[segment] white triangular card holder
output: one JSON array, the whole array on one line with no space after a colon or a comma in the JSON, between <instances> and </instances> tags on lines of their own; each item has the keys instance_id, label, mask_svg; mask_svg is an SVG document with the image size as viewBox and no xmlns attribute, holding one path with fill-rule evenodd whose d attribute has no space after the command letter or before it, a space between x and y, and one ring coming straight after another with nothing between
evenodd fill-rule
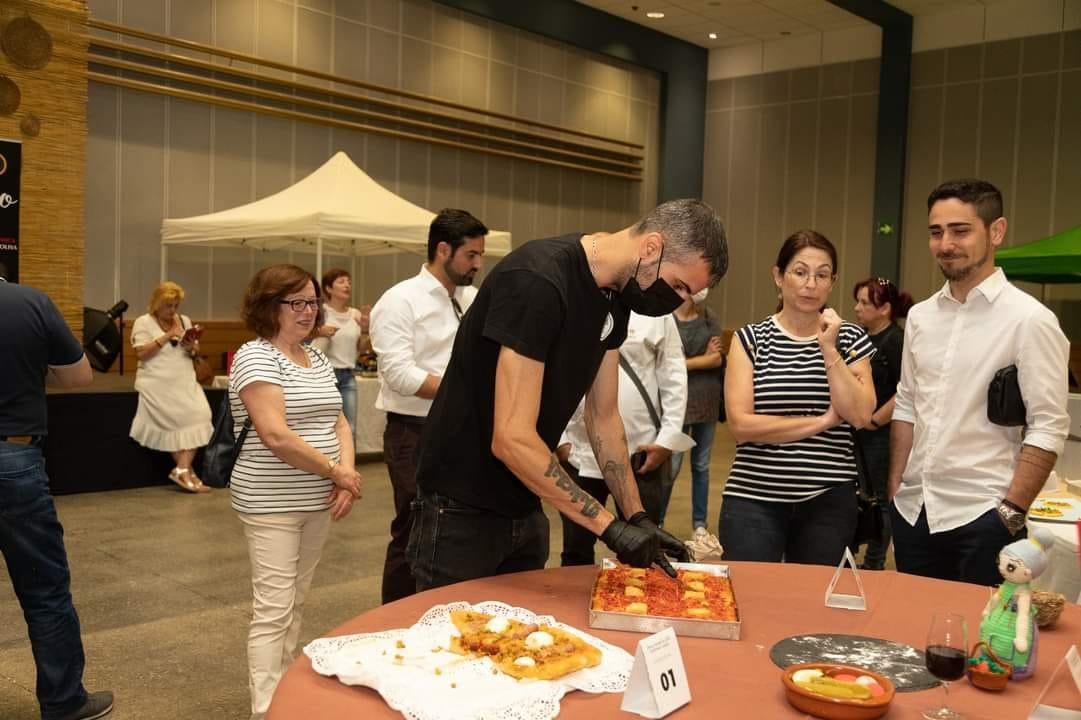
<instances>
[{"instance_id":1,"label":"white triangular card holder","mask_svg":"<svg viewBox=\"0 0 1081 720\"><path fill-rule=\"evenodd\" d=\"M850 549L846 548L841 560L825 592L825 605L828 607L853 610L866 610L867 606L863 584L854 558ZM836 593L835 588L841 576L846 564L851 568L859 594L855 595Z\"/></svg>"},{"instance_id":2,"label":"white triangular card holder","mask_svg":"<svg viewBox=\"0 0 1081 720\"><path fill-rule=\"evenodd\" d=\"M1027 720L1081 720L1081 653L1075 644L1069 649L1044 686ZM1072 709L1059 705L1063 702L1072 705ZM1045 699L1056 704L1044 704Z\"/></svg>"},{"instance_id":3,"label":"white triangular card holder","mask_svg":"<svg viewBox=\"0 0 1081 720\"><path fill-rule=\"evenodd\" d=\"M627 687L621 705L621 710L635 713L648 718L661 718L690 702L690 694L682 657L675 632L670 627L639 641Z\"/></svg>"}]
</instances>

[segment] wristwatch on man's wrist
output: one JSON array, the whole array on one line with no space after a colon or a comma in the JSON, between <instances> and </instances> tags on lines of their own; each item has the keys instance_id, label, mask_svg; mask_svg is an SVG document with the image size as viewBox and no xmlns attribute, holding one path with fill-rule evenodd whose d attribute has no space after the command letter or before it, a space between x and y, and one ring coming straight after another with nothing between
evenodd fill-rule
<instances>
[{"instance_id":1,"label":"wristwatch on man's wrist","mask_svg":"<svg viewBox=\"0 0 1081 720\"><path fill-rule=\"evenodd\" d=\"M1004 498L997 507L998 514L1001 520L1011 535L1015 535L1025 527L1026 517L1026 512L1018 506Z\"/></svg>"},{"instance_id":2,"label":"wristwatch on man's wrist","mask_svg":"<svg viewBox=\"0 0 1081 720\"><path fill-rule=\"evenodd\" d=\"M327 464L327 476L328 478L332 476L334 470L339 463L338 460L330 459Z\"/></svg>"}]
</instances>

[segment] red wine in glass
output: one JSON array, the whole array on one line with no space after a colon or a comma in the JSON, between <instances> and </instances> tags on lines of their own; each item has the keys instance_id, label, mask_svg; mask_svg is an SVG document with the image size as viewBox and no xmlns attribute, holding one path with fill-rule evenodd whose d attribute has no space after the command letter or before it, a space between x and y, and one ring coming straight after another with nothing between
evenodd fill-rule
<instances>
[{"instance_id":1,"label":"red wine in glass","mask_svg":"<svg viewBox=\"0 0 1081 720\"><path fill-rule=\"evenodd\" d=\"M925 657L926 667L930 673L940 680L949 681L959 680L964 676L966 660L966 653L962 650L951 647L939 645L933 645L926 648Z\"/></svg>"},{"instance_id":2,"label":"red wine in glass","mask_svg":"<svg viewBox=\"0 0 1081 720\"><path fill-rule=\"evenodd\" d=\"M963 720L963 715L949 708L949 683L963 677L966 669L967 649L967 627L964 617L955 613L936 613L929 628L925 653L925 663L929 672L941 681L945 694L943 705L925 710L922 716L928 720Z\"/></svg>"}]
</instances>

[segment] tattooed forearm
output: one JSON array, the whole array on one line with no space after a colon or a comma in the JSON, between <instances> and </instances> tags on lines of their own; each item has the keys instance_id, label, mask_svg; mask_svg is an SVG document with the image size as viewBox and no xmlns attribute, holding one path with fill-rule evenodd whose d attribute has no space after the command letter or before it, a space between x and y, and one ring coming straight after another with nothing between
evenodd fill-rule
<instances>
[{"instance_id":1,"label":"tattooed forearm","mask_svg":"<svg viewBox=\"0 0 1081 720\"><path fill-rule=\"evenodd\" d=\"M556 486L568 493L570 501L575 504L583 504L579 513L588 518L595 518L599 513L601 506L599 502L575 483L563 469L554 455L550 459L548 469L544 472L545 476L554 480Z\"/></svg>"},{"instance_id":2,"label":"tattooed forearm","mask_svg":"<svg viewBox=\"0 0 1081 720\"><path fill-rule=\"evenodd\" d=\"M584 504L580 511L582 515L588 518L596 518L601 508L600 502L590 496Z\"/></svg>"}]
</instances>

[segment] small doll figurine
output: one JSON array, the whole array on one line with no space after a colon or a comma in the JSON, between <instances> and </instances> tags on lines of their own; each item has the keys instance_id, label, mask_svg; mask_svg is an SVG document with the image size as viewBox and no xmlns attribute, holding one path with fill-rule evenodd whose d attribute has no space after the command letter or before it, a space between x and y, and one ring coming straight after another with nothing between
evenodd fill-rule
<instances>
[{"instance_id":1,"label":"small doll figurine","mask_svg":"<svg viewBox=\"0 0 1081 720\"><path fill-rule=\"evenodd\" d=\"M1035 620L1036 609L1033 605L1029 582L1040 575L1047 567L1047 551L1054 542L1054 536L1045 529L1037 526L1029 529L1029 537L1006 545L999 554L998 567L1004 581L990 599L983 611L979 637L987 643L998 657L1014 664L1012 679L1024 679L1032 676L1036 665L1037 631Z\"/></svg>"}]
</instances>

